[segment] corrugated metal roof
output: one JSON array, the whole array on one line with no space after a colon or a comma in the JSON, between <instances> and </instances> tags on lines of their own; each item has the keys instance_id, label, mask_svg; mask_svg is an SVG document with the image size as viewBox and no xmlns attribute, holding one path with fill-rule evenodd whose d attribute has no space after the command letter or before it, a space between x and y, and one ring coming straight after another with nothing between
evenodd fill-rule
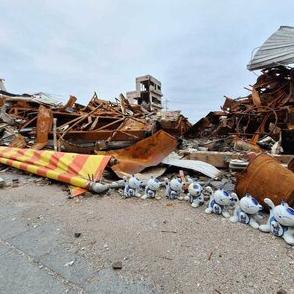
<instances>
[{"instance_id":1,"label":"corrugated metal roof","mask_svg":"<svg viewBox=\"0 0 294 294\"><path fill-rule=\"evenodd\" d=\"M41 104L45 104L53 106L57 106L63 104L57 100L51 95L47 93L41 92L40 92L32 95L32 97L35 101L40 103Z\"/></svg>"},{"instance_id":2,"label":"corrugated metal roof","mask_svg":"<svg viewBox=\"0 0 294 294\"><path fill-rule=\"evenodd\" d=\"M286 26L281 26L276 32L272 34L256 52L247 67L248 70L255 70L260 69L267 68L279 65L286 65L294 63L294 27Z\"/></svg>"}]
</instances>

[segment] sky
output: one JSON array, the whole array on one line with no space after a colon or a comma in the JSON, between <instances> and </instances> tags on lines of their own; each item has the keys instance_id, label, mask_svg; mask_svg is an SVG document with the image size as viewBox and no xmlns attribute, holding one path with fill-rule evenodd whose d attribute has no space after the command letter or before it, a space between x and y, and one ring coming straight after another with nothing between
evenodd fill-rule
<instances>
[{"instance_id":1,"label":"sky","mask_svg":"<svg viewBox=\"0 0 294 294\"><path fill-rule=\"evenodd\" d=\"M210 111L219 110L224 100L224 95L235 98L249 94L244 88L255 82L258 72L250 72L245 68L251 58L252 50L260 45L275 31L282 25L294 26L294 0L279 1L273 0L167 0L37 0L0 0L0 78L4 78L7 90L13 93L29 93L44 92L53 95L62 101L66 101L69 95L75 95L80 103L86 104L95 90L101 98L112 100L120 94L135 89L135 76L151 74L162 82L162 90L169 110L180 110L194 123Z\"/></svg>"}]
</instances>

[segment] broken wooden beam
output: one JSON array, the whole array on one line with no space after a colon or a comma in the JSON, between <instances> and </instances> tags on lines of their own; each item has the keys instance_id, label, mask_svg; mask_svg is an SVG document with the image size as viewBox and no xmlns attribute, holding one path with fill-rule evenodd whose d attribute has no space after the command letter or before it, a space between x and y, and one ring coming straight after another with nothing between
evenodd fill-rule
<instances>
[{"instance_id":1,"label":"broken wooden beam","mask_svg":"<svg viewBox=\"0 0 294 294\"><path fill-rule=\"evenodd\" d=\"M184 151L180 154L184 155L184 159L197 160L203 161L215 166L215 167L220 168L227 168L229 167L229 163L231 159L239 159L244 158L244 153L232 152L228 152L206 151L202 151L186 152ZM288 164L288 162L294 158L294 155L270 155L277 159L280 163L284 164Z\"/></svg>"}]
</instances>

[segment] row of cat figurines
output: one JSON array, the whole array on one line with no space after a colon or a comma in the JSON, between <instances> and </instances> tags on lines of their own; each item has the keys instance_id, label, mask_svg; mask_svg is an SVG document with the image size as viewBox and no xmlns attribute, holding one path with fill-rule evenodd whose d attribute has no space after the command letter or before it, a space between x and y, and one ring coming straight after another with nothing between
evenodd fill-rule
<instances>
[{"instance_id":1,"label":"row of cat figurines","mask_svg":"<svg viewBox=\"0 0 294 294\"><path fill-rule=\"evenodd\" d=\"M192 207L197 207L204 204L207 199L208 203L205 212L209 214L213 213L230 219L231 222L238 222L250 225L253 229L258 229L263 232L270 232L274 235L283 238L289 245L294 245L294 210L285 202L280 203L279 205L275 206L271 199L267 198L264 199L265 204L269 207L270 211L266 224L260 224L262 217L261 212L263 208L253 195L247 194L239 200L237 194L220 189L214 191L211 187L207 186L203 188L198 182L190 181L188 188L188 194L183 194L183 183L181 179L176 177L170 180L166 179L162 182L152 176L145 184L144 195L140 195L143 183L137 177L133 176L125 180L124 197L140 197L143 199L156 198L156 193L163 184L165 187L165 197L171 200L177 199L190 201ZM233 215L230 215L229 211L233 206Z\"/></svg>"}]
</instances>

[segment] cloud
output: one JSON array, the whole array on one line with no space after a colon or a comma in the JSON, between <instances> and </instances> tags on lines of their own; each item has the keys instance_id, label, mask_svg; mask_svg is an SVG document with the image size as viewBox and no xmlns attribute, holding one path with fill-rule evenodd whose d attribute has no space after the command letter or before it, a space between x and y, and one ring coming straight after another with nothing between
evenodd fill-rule
<instances>
[{"instance_id":1,"label":"cloud","mask_svg":"<svg viewBox=\"0 0 294 294\"><path fill-rule=\"evenodd\" d=\"M220 1L195 1L139 0L59 1L55 0L47 1L2 0L0 4L0 53L1 77L6 78L6 87L13 92L32 92L43 91L67 98L71 94L78 96L81 102L86 103L95 89L105 99L116 97L119 93L134 89L135 76L150 73L162 81L164 94L170 108L181 109L193 122L209 111L218 109L223 101L223 95L236 97L247 94L243 87L253 83L257 77L245 69L250 57L251 51L260 44L281 25L293 25L292 20L293 2L289 0L282 3L288 9L281 9L281 4L273 0L247 1L224 0Z\"/></svg>"}]
</instances>

